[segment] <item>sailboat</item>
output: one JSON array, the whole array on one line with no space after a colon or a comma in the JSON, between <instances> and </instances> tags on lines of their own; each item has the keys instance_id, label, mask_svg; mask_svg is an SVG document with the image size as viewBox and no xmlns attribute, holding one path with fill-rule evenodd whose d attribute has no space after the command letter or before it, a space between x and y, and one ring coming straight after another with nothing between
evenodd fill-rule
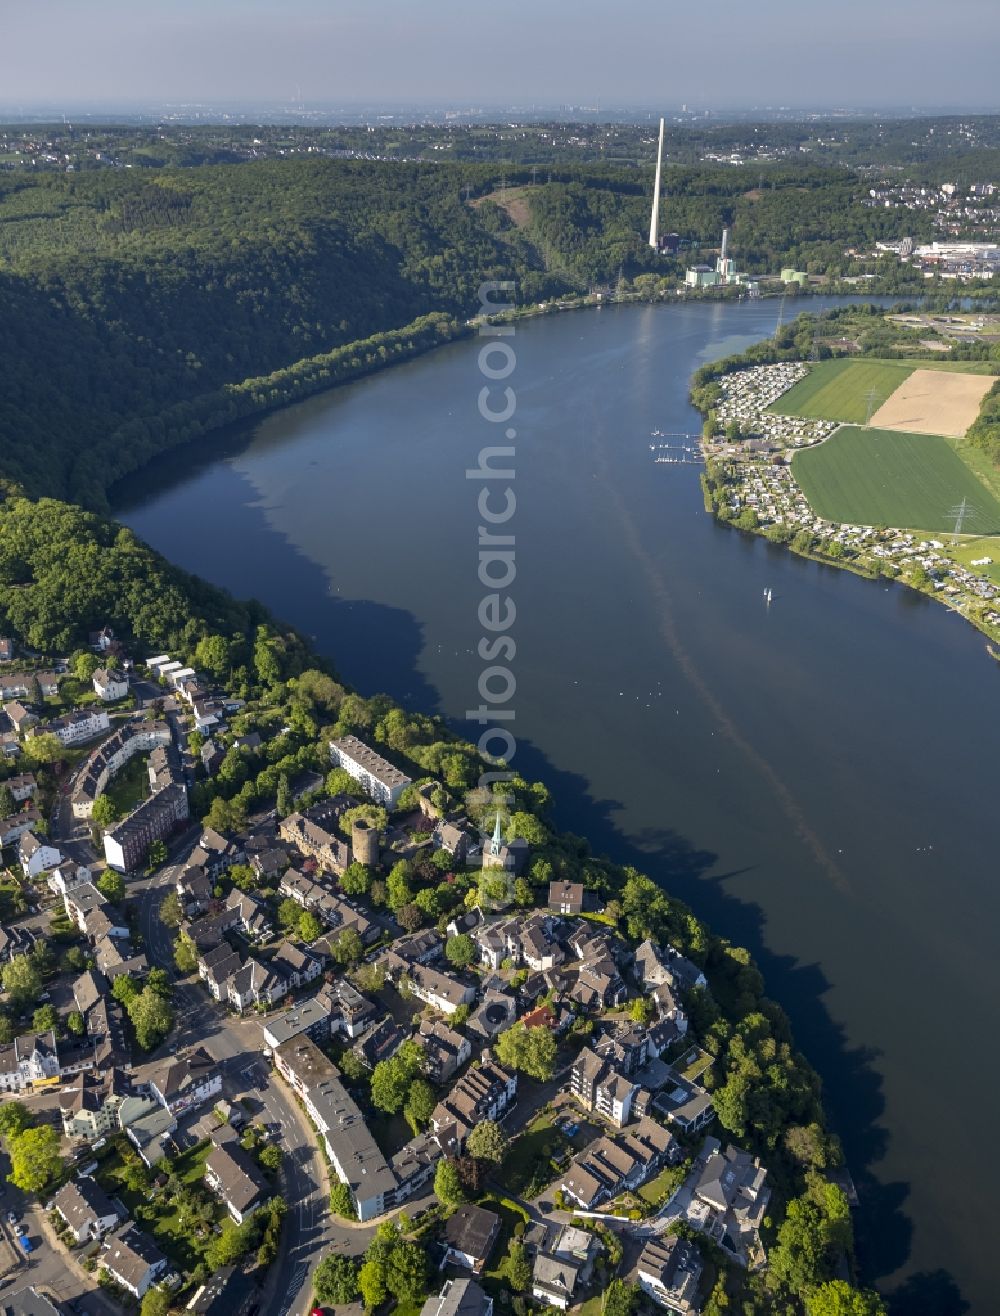
<instances>
[{"instance_id":1,"label":"sailboat","mask_svg":"<svg viewBox=\"0 0 1000 1316\"><path fill-rule=\"evenodd\" d=\"M770 605L772 601L772 591L770 587L769 587L764 590L764 599L767 605Z\"/></svg>"}]
</instances>

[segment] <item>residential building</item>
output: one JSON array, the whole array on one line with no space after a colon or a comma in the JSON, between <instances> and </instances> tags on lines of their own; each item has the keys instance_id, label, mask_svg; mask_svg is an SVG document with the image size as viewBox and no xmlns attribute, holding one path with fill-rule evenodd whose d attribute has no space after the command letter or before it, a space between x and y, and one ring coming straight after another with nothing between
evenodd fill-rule
<instances>
[{"instance_id":1,"label":"residential building","mask_svg":"<svg viewBox=\"0 0 1000 1316\"><path fill-rule=\"evenodd\" d=\"M249 853L249 863L255 873L265 884L270 885L277 881L289 866L290 858L287 850L282 847L273 845Z\"/></svg>"},{"instance_id":2,"label":"residential building","mask_svg":"<svg viewBox=\"0 0 1000 1316\"><path fill-rule=\"evenodd\" d=\"M274 1050L274 1064L302 1101L323 1140L331 1165L339 1180L350 1189L359 1220L365 1221L382 1214L395 1200L398 1181L367 1127L359 1109L342 1084L339 1070L307 1036L297 1036Z\"/></svg>"},{"instance_id":3,"label":"residential building","mask_svg":"<svg viewBox=\"0 0 1000 1316\"><path fill-rule=\"evenodd\" d=\"M178 1126L177 1117L169 1110L150 1101L142 1102L141 1098L131 1099L123 1106L120 1119L128 1139L135 1147L146 1168L152 1168L165 1153L165 1145L175 1132ZM139 1105L132 1105L132 1101L137 1101Z\"/></svg>"},{"instance_id":4,"label":"residential building","mask_svg":"<svg viewBox=\"0 0 1000 1316\"><path fill-rule=\"evenodd\" d=\"M91 1177L83 1176L66 1183L52 1199L51 1206L62 1218L77 1244L99 1239L120 1222L119 1212L102 1188Z\"/></svg>"},{"instance_id":5,"label":"residential building","mask_svg":"<svg viewBox=\"0 0 1000 1316\"><path fill-rule=\"evenodd\" d=\"M317 1042L328 1040L331 1035L331 1018L332 998L325 992L320 992L267 1021L263 1026L263 1036L266 1046L273 1050L296 1037L304 1035Z\"/></svg>"},{"instance_id":6,"label":"residential building","mask_svg":"<svg viewBox=\"0 0 1000 1316\"><path fill-rule=\"evenodd\" d=\"M169 1263L149 1237L130 1224L120 1231L105 1238L101 1252L98 1257L98 1268L107 1272L116 1283L140 1300L148 1290L167 1269Z\"/></svg>"},{"instance_id":7,"label":"residential building","mask_svg":"<svg viewBox=\"0 0 1000 1316\"><path fill-rule=\"evenodd\" d=\"M677 990L690 990L696 987L703 988L707 986L707 981L703 972L672 946L661 946L647 939L636 950L634 960L637 975L646 987L655 987L665 984L673 987Z\"/></svg>"},{"instance_id":8,"label":"residential building","mask_svg":"<svg viewBox=\"0 0 1000 1316\"><path fill-rule=\"evenodd\" d=\"M119 1127L118 1113L131 1091L121 1072L114 1068L103 1073L95 1074L86 1073L79 1075L72 1088L64 1088L59 1097L60 1111L64 1136L71 1139L92 1143Z\"/></svg>"},{"instance_id":9,"label":"residential building","mask_svg":"<svg viewBox=\"0 0 1000 1316\"><path fill-rule=\"evenodd\" d=\"M106 709L95 708L78 709L52 721L47 729L56 735L62 745L68 748L90 741L110 729L110 721Z\"/></svg>"},{"instance_id":10,"label":"residential building","mask_svg":"<svg viewBox=\"0 0 1000 1316\"><path fill-rule=\"evenodd\" d=\"M116 639L113 629L106 625L99 630L89 634L89 641L91 648L100 653L116 652L120 651L121 645Z\"/></svg>"},{"instance_id":11,"label":"residential building","mask_svg":"<svg viewBox=\"0 0 1000 1316\"><path fill-rule=\"evenodd\" d=\"M566 1225L561 1230L552 1250L538 1249L533 1272L532 1296L547 1304L563 1310L580 1299L582 1290L591 1278L594 1262L601 1249L601 1244L595 1236L571 1225Z\"/></svg>"},{"instance_id":12,"label":"residential building","mask_svg":"<svg viewBox=\"0 0 1000 1316\"><path fill-rule=\"evenodd\" d=\"M377 1064L392 1057L410 1036L409 1027L395 1020L387 1014L365 1032L353 1045L352 1051L356 1058L369 1069L373 1070Z\"/></svg>"},{"instance_id":13,"label":"residential building","mask_svg":"<svg viewBox=\"0 0 1000 1316\"><path fill-rule=\"evenodd\" d=\"M759 1230L770 1198L770 1189L766 1184L766 1171L757 1158L731 1144L723 1151L717 1139L708 1137L686 1182L692 1199L686 1217L690 1224L708 1234L743 1264L760 1252Z\"/></svg>"},{"instance_id":14,"label":"residential building","mask_svg":"<svg viewBox=\"0 0 1000 1316\"><path fill-rule=\"evenodd\" d=\"M560 880L550 882L548 897L548 907L551 911L564 915L577 915L582 912L584 901L584 888L582 883L573 883L568 881Z\"/></svg>"},{"instance_id":15,"label":"residential building","mask_svg":"<svg viewBox=\"0 0 1000 1316\"><path fill-rule=\"evenodd\" d=\"M493 1248L499 1232L500 1220L496 1214L475 1205L461 1205L449 1216L444 1226L443 1239L446 1249L446 1260L469 1269L475 1274L481 1274Z\"/></svg>"},{"instance_id":16,"label":"residential building","mask_svg":"<svg viewBox=\"0 0 1000 1316\"><path fill-rule=\"evenodd\" d=\"M25 1091L29 1089L44 1089L58 1084L62 1071L55 1035L52 1030L41 1033L31 1033L16 1038L12 1043L0 1045L0 1091Z\"/></svg>"},{"instance_id":17,"label":"residential building","mask_svg":"<svg viewBox=\"0 0 1000 1316\"><path fill-rule=\"evenodd\" d=\"M416 1039L424 1051L423 1069L432 1082L440 1085L450 1081L455 1074L471 1057L471 1045L468 1038L448 1027L443 1021L422 1019Z\"/></svg>"},{"instance_id":18,"label":"residential building","mask_svg":"<svg viewBox=\"0 0 1000 1316\"><path fill-rule=\"evenodd\" d=\"M159 746L169 744L171 740L170 728L166 722L128 722L123 725L90 753L85 768L77 777L71 799L73 817L80 819L90 817L96 800L106 789L111 779L137 754L150 752Z\"/></svg>"},{"instance_id":19,"label":"residential building","mask_svg":"<svg viewBox=\"0 0 1000 1316\"><path fill-rule=\"evenodd\" d=\"M35 776L31 773L25 773L8 778L2 783L10 792L16 803L23 803L28 800L34 798L37 792L37 784Z\"/></svg>"},{"instance_id":20,"label":"residential building","mask_svg":"<svg viewBox=\"0 0 1000 1316\"><path fill-rule=\"evenodd\" d=\"M264 1178L251 1159L237 1142L226 1142L215 1146L206 1159L204 1177L207 1184L222 1200L234 1222L239 1226L256 1210L267 1202L272 1194Z\"/></svg>"},{"instance_id":21,"label":"residential building","mask_svg":"<svg viewBox=\"0 0 1000 1316\"><path fill-rule=\"evenodd\" d=\"M584 1047L573 1064L570 1077L570 1089L586 1110L601 1114L619 1127L623 1127L631 1119L633 1103L640 1086L616 1067L611 1058L589 1047Z\"/></svg>"},{"instance_id":22,"label":"residential building","mask_svg":"<svg viewBox=\"0 0 1000 1316\"><path fill-rule=\"evenodd\" d=\"M149 1080L149 1089L154 1098L173 1115L182 1114L221 1094L221 1072L217 1063L202 1047L196 1047L185 1056L171 1059L158 1074Z\"/></svg>"},{"instance_id":23,"label":"residential building","mask_svg":"<svg viewBox=\"0 0 1000 1316\"><path fill-rule=\"evenodd\" d=\"M230 1290L230 1283L235 1272L235 1266L227 1266L218 1270L196 1289L191 1299L186 1302L183 1310L191 1316L234 1316L235 1307L233 1294Z\"/></svg>"},{"instance_id":24,"label":"residential building","mask_svg":"<svg viewBox=\"0 0 1000 1316\"><path fill-rule=\"evenodd\" d=\"M81 885L90 883L92 874L90 868L69 859L63 859L57 867L53 870L48 879L48 887L57 895L64 896Z\"/></svg>"},{"instance_id":25,"label":"residential building","mask_svg":"<svg viewBox=\"0 0 1000 1316\"><path fill-rule=\"evenodd\" d=\"M378 1009L374 1004L361 994L344 978L340 978L323 993L331 1001L331 1033L341 1033L351 1039L359 1038L377 1017Z\"/></svg>"},{"instance_id":26,"label":"residential building","mask_svg":"<svg viewBox=\"0 0 1000 1316\"><path fill-rule=\"evenodd\" d=\"M372 799L390 809L394 809L402 792L411 782L410 778L353 735L330 742L331 759L335 765L343 768L362 786Z\"/></svg>"},{"instance_id":27,"label":"residential building","mask_svg":"<svg viewBox=\"0 0 1000 1316\"><path fill-rule=\"evenodd\" d=\"M480 1064L467 1070L432 1113L431 1124L446 1154L456 1156L460 1154L469 1131L484 1120L498 1120L515 1101L517 1088L517 1073L507 1071L497 1064L488 1050L483 1052Z\"/></svg>"},{"instance_id":28,"label":"residential building","mask_svg":"<svg viewBox=\"0 0 1000 1316\"><path fill-rule=\"evenodd\" d=\"M471 934L479 950L480 962L496 972L506 961L516 966L524 964L536 972L549 972L565 960L565 952L555 934L554 921L551 916L538 912L525 917L503 918L482 924Z\"/></svg>"},{"instance_id":29,"label":"residential building","mask_svg":"<svg viewBox=\"0 0 1000 1316\"><path fill-rule=\"evenodd\" d=\"M119 669L111 667L97 668L93 674L93 688L101 700L105 702L115 702L128 696L129 686L127 675Z\"/></svg>"},{"instance_id":30,"label":"residential building","mask_svg":"<svg viewBox=\"0 0 1000 1316\"><path fill-rule=\"evenodd\" d=\"M203 866L188 866L179 876L175 884L175 889L183 907L185 915L189 918L205 912L209 907L214 897L213 883Z\"/></svg>"},{"instance_id":31,"label":"residential building","mask_svg":"<svg viewBox=\"0 0 1000 1316\"><path fill-rule=\"evenodd\" d=\"M25 806L17 812L0 820L0 847L12 846L22 836L37 826L41 820L41 815L35 806Z\"/></svg>"},{"instance_id":32,"label":"residential building","mask_svg":"<svg viewBox=\"0 0 1000 1316\"><path fill-rule=\"evenodd\" d=\"M27 730L39 722L39 717L18 700L11 700L3 705L3 711L6 716L15 735L22 739Z\"/></svg>"},{"instance_id":33,"label":"residential building","mask_svg":"<svg viewBox=\"0 0 1000 1316\"><path fill-rule=\"evenodd\" d=\"M105 935L94 944L94 952L97 968L113 983L115 979L124 975L134 979L144 977L149 968L145 954L135 954L130 942L126 939L117 939Z\"/></svg>"},{"instance_id":34,"label":"residential building","mask_svg":"<svg viewBox=\"0 0 1000 1316\"><path fill-rule=\"evenodd\" d=\"M579 1278L582 1267L573 1258L556 1256L540 1250L535 1257L532 1278L532 1296L547 1306L553 1306L564 1311L575 1301Z\"/></svg>"},{"instance_id":35,"label":"residential building","mask_svg":"<svg viewBox=\"0 0 1000 1316\"><path fill-rule=\"evenodd\" d=\"M19 672L3 670L0 674L0 698L5 700L22 698L32 701L39 698L57 697L60 678L56 673L49 671Z\"/></svg>"},{"instance_id":36,"label":"residential building","mask_svg":"<svg viewBox=\"0 0 1000 1316\"><path fill-rule=\"evenodd\" d=\"M243 956L224 941L199 957L198 964L199 978L205 982L213 998L217 1001L228 1000L228 985L233 976L244 965Z\"/></svg>"},{"instance_id":37,"label":"residential building","mask_svg":"<svg viewBox=\"0 0 1000 1316\"><path fill-rule=\"evenodd\" d=\"M269 1006L288 993L288 981L268 967L250 957L226 982L227 1000L240 1013L254 1006Z\"/></svg>"},{"instance_id":38,"label":"residential building","mask_svg":"<svg viewBox=\"0 0 1000 1316\"><path fill-rule=\"evenodd\" d=\"M200 838L199 845L192 854L190 862L202 866L211 880L215 880L235 864L242 861L243 854L238 844L208 827Z\"/></svg>"},{"instance_id":39,"label":"residential building","mask_svg":"<svg viewBox=\"0 0 1000 1316\"><path fill-rule=\"evenodd\" d=\"M224 935L237 927L239 919L237 912L233 909L225 907L215 913L207 915L190 922L184 927L184 931L199 951L203 951L217 947L222 943Z\"/></svg>"},{"instance_id":40,"label":"residential building","mask_svg":"<svg viewBox=\"0 0 1000 1316\"><path fill-rule=\"evenodd\" d=\"M91 883L80 883L64 896L63 903L67 916L76 924L80 931L95 941L104 936L128 938L129 930L124 918L108 901L101 891Z\"/></svg>"},{"instance_id":41,"label":"residential building","mask_svg":"<svg viewBox=\"0 0 1000 1316\"><path fill-rule=\"evenodd\" d=\"M591 1210L626 1190L634 1190L650 1179L665 1165L677 1163L681 1158L681 1148L669 1130L644 1116L634 1128L613 1138L604 1137L591 1144L574 1158L560 1183L564 1193L586 1210Z\"/></svg>"},{"instance_id":42,"label":"residential building","mask_svg":"<svg viewBox=\"0 0 1000 1316\"><path fill-rule=\"evenodd\" d=\"M393 944L393 951L409 963L428 964L442 957L444 943L440 934L435 929L427 928L398 938Z\"/></svg>"},{"instance_id":43,"label":"residential building","mask_svg":"<svg viewBox=\"0 0 1000 1316\"><path fill-rule=\"evenodd\" d=\"M427 1299L421 1310L420 1316L493 1316L493 1301L473 1279L447 1279L438 1295L434 1295Z\"/></svg>"},{"instance_id":44,"label":"residential building","mask_svg":"<svg viewBox=\"0 0 1000 1316\"><path fill-rule=\"evenodd\" d=\"M641 1253L637 1267L637 1276L640 1286L658 1305L679 1316L690 1316L699 1312L698 1291L703 1265L698 1249L690 1240L674 1235L665 1235L649 1239Z\"/></svg>"},{"instance_id":45,"label":"residential building","mask_svg":"<svg viewBox=\"0 0 1000 1316\"><path fill-rule=\"evenodd\" d=\"M418 963L409 963L390 949L378 960L388 976L397 986L403 981L413 995L449 1016L453 1014L463 1005L470 1004L476 999L476 988L430 966Z\"/></svg>"},{"instance_id":46,"label":"residential building","mask_svg":"<svg viewBox=\"0 0 1000 1316\"><path fill-rule=\"evenodd\" d=\"M322 964L320 960L292 942L284 940L269 961L270 970L285 980L288 989L299 989L315 981L322 974Z\"/></svg>"},{"instance_id":47,"label":"residential building","mask_svg":"<svg viewBox=\"0 0 1000 1316\"><path fill-rule=\"evenodd\" d=\"M226 908L233 911L238 919L236 925L249 941L256 942L265 940L273 934L274 923L268 907L265 902L250 894L245 893L234 887L230 892L225 903Z\"/></svg>"},{"instance_id":48,"label":"residential building","mask_svg":"<svg viewBox=\"0 0 1000 1316\"><path fill-rule=\"evenodd\" d=\"M710 1123L714 1115L714 1107L711 1097L707 1091L689 1080L669 1066L666 1079L653 1102L654 1107L685 1133L691 1134L699 1131Z\"/></svg>"},{"instance_id":49,"label":"residential building","mask_svg":"<svg viewBox=\"0 0 1000 1316\"><path fill-rule=\"evenodd\" d=\"M109 866L121 872L131 872L144 861L152 844L168 836L177 826L189 817L189 807L187 793L183 785L176 783L154 793L137 806L126 818L104 834L104 852Z\"/></svg>"},{"instance_id":50,"label":"residential building","mask_svg":"<svg viewBox=\"0 0 1000 1316\"><path fill-rule=\"evenodd\" d=\"M35 942L35 937L29 928L12 925L6 928L0 926L0 964L5 963L15 956L26 954L31 950Z\"/></svg>"},{"instance_id":51,"label":"residential building","mask_svg":"<svg viewBox=\"0 0 1000 1316\"><path fill-rule=\"evenodd\" d=\"M20 837L18 845L18 857L25 874L33 878L58 866L63 859L59 850L30 831Z\"/></svg>"}]
</instances>

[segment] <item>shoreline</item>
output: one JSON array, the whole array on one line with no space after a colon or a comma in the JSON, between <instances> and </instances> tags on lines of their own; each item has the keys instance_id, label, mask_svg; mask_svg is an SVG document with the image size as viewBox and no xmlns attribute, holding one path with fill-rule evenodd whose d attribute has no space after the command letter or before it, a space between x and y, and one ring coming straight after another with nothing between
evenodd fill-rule
<instances>
[{"instance_id":1,"label":"shoreline","mask_svg":"<svg viewBox=\"0 0 1000 1316\"><path fill-rule=\"evenodd\" d=\"M101 495L98 504L77 497L67 498L106 515L114 515L117 487L138 476L156 461L206 437L210 441L295 404L417 358L456 341L473 336L481 324L504 324L552 315L626 305L668 307L693 303L720 304L783 300L789 295L786 289L762 292L758 298L733 297L716 289L676 291L671 295L621 291L605 296L599 293L528 305L493 315L481 315L463 320L448 312L430 311L403 326L352 341L274 369L270 374L227 384L161 412L129 420L113 432L112 439L126 444L135 426L164 428L164 437L142 460L107 483L98 480ZM811 300L817 297L884 298L907 302L917 294L822 287L798 289L794 300ZM377 353L378 359L353 360L362 352Z\"/></svg>"},{"instance_id":2,"label":"shoreline","mask_svg":"<svg viewBox=\"0 0 1000 1316\"><path fill-rule=\"evenodd\" d=\"M718 522L742 533L762 538L775 547L787 549L797 556L874 581L882 580L899 585L943 605L986 637L988 652L995 656L989 646L1000 644L1000 626L970 613L967 600L958 603L944 586L935 589L931 575L926 584L919 584L894 570L879 570L878 565L823 551L824 539L814 540L809 547L795 544L792 537L794 521L776 517L761 525L753 507L746 508L753 513L752 518L741 512L738 520L723 504L725 484L718 478L716 462L724 459L716 449L718 436L705 433L714 418L714 409L695 396L696 385L692 382L690 401L704 421L699 446L706 466L700 478L705 508ZM809 509L813 510L794 475L791 456L804 448L796 442L777 449L780 469L786 471L791 487ZM916 536L932 542L937 532L861 525L851 526L867 535ZM768 452L773 461L757 463L750 460L736 464L748 470L775 470L774 453ZM828 441L842 426L838 424L830 433L817 436L813 447ZM843 531L842 523L828 522L813 511L815 521ZM747 356L744 368L753 369L762 363ZM715 379L739 373L738 366ZM779 528L787 532L788 537L769 533ZM963 565L949 556L952 566ZM808 365L804 361L785 364ZM841 548L841 540L834 539L834 543ZM804 526L799 533L809 533Z\"/></svg>"}]
</instances>

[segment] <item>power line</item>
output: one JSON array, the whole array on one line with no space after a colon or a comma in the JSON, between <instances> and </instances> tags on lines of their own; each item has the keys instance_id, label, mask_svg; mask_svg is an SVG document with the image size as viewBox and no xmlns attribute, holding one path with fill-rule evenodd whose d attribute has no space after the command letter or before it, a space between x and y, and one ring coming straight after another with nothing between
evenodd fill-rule
<instances>
[{"instance_id":1,"label":"power line","mask_svg":"<svg viewBox=\"0 0 1000 1316\"><path fill-rule=\"evenodd\" d=\"M774 337L776 342L779 333L782 327L785 307L785 302L787 294L783 292L782 294Z\"/></svg>"},{"instance_id":2,"label":"power line","mask_svg":"<svg viewBox=\"0 0 1000 1316\"><path fill-rule=\"evenodd\" d=\"M974 507L970 507L968 501L968 497L963 497L962 502L958 505L949 509L949 515L956 517L955 527L953 532L956 536L962 533L962 528L964 523L968 518L976 516L976 511Z\"/></svg>"}]
</instances>

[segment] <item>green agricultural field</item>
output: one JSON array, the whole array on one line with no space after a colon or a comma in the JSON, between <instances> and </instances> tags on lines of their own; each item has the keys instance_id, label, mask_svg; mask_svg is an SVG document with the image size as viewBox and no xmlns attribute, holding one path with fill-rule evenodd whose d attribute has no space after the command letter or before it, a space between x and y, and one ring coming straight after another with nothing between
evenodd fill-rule
<instances>
[{"instance_id":1,"label":"green agricultural field","mask_svg":"<svg viewBox=\"0 0 1000 1316\"><path fill-rule=\"evenodd\" d=\"M895 361L861 358L841 358L814 364L806 377L797 383L767 409L773 413L864 424L867 418L868 394L875 389L873 410L877 410L915 369L944 371L967 374L992 374L991 363L913 359Z\"/></svg>"},{"instance_id":2,"label":"green agricultural field","mask_svg":"<svg viewBox=\"0 0 1000 1316\"><path fill-rule=\"evenodd\" d=\"M817 363L806 376L778 399L768 410L780 414L864 424L868 416L868 395L875 390L874 411L883 404L916 367L912 362L886 362L843 358Z\"/></svg>"},{"instance_id":3,"label":"green agricultural field","mask_svg":"<svg viewBox=\"0 0 1000 1316\"><path fill-rule=\"evenodd\" d=\"M1000 502L974 475L944 437L853 427L842 428L824 443L795 453L792 471L814 511L822 518L841 523L876 525L941 532L954 529L956 517L952 511L967 498L969 508L964 527L967 534L1000 533Z\"/></svg>"}]
</instances>

